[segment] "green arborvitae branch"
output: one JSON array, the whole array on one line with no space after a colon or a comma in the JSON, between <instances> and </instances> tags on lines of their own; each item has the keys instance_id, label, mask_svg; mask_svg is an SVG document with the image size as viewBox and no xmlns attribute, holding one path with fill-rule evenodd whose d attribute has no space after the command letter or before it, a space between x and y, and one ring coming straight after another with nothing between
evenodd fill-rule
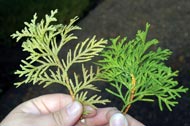
<instances>
[{"instance_id":1,"label":"green arborvitae branch","mask_svg":"<svg viewBox=\"0 0 190 126\"><path fill-rule=\"evenodd\" d=\"M177 97L181 97L180 93L187 91L187 88L181 87L178 86L178 82L173 79L176 77L178 72L176 71L173 72L170 67L166 66L163 62L171 55L171 51L167 49L163 49L159 48L155 51L151 51L149 48L154 45L158 44L158 40L154 39L149 41L146 40L147 33L150 25L148 23L146 26L146 31L138 31L135 39L132 40L126 43L127 37L120 40L120 36L114 39L111 39L112 44L100 54L104 58L101 60L99 60L97 64L100 66L101 71L100 78L105 80L109 82L114 89L107 89L108 92L121 99L124 105L123 104L122 112L127 113L128 110L133 103L139 101L144 101L153 102L154 100L152 96L156 96L157 97L160 109L163 110L163 104L165 104L169 110L178 103L176 100Z\"/></svg>"},{"instance_id":2,"label":"green arborvitae branch","mask_svg":"<svg viewBox=\"0 0 190 126\"><path fill-rule=\"evenodd\" d=\"M20 32L18 31L10 36L18 41L23 40L24 42L22 43L23 51L29 52L29 56L24 60L22 60L22 64L20 65L21 69L14 72L20 77L24 77L23 81L15 83L17 87L23 84L31 83L36 84L44 84L44 87L48 86L55 83L61 84L67 87L73 99L79 100L81 103L86 104L93 106L97 103L104 104L109 100L100 100L101 96L94 95L89 98L87 96L88 91L84 90L90 90L99 91L96 86L92 84L94 81L98 81L97 75L93 71L91 68L89 72L85 68L83 64L82 67L83 79L79 79L76 73L74 75L74 80L71 79L68 74L69 69L73 64L78 63L83 63L89 61L100 52L103 50L107 41L103 39L97 41L95 35L92 39L88 38L83 42L77 44L74 50L69 50L67 54L65 60L58 57L59 53L66 43L68 43L73 40L78 38L71 32L75 30L80 30L81 28L73 24L78 20L78 17L71 19L69 25L55 24L57 20L54 16L57 12L57 10L51 11L51 15L46 15L44 20L43 18L39 23L36 23L37 17L36 13L30 23L27 22L23 23L27 26ZM99 73L99 70L96 71Z\"/></svg>"}]
</instances>

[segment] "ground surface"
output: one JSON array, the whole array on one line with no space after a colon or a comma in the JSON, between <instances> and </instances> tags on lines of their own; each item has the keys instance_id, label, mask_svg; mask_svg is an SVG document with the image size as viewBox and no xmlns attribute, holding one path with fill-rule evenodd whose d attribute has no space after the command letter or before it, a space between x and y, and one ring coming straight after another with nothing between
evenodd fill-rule
<instances>
[{"instance_id":1,"label":"ground surface","mask_svg":"<svg viewBox=\"0 0 190 126\"><path fill-rule=\"evenodd\" d=\"M180 71L178 79L179 83L189 88L190 80L190 27L189 23L190 19L190 1L186 0L169 0L165 1L155 0L135 0L106 0L101 3L94 9L82 20L77 24L83 28L84 30L76 33L80 38L82 40L87 37L91 36L95 34L98 38L105 37L103 38L115 37L118 35L124 36L126 35L130 38L134 37L137 29L144 29L146 22L149 22L151 25L150 33L149 34L149 38L157 38L160 42L160 46L164 48L168 48L172 50L173 54L167 63L174 69ZM190 95L189 91L186 95L185 93L182 98L178 100L179 104L170 112L166 109L162 112L160 111L156 102L152 104L144 103L138 103L133 106L129 112L133 116L148 126L190 126ZM13 107L22 102L33 97L48 93L59 92L66 92L61 86L57 85L52 86L44 89L40 86L34 86L28 85L17 89L13 87L3 94L3 95L0 99L0 119L2 119ZM119 108L119 103L115 103L108 106L118 106ZM18 53L12 53L16 55Z\"/></svg>"}]
</instances>

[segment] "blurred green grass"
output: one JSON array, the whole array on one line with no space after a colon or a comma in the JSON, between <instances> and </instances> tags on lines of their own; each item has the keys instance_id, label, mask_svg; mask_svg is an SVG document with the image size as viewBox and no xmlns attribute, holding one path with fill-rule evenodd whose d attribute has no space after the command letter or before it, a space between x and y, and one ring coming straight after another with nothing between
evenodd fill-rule
<instances>
[{"instance_id":1,"label":"blurred green grass","mask_svg":"<svg viewBox=\"0 0 190 126\"><path fill-rule=\"evenodd\" d=\"M24 56L25 58L25 54L22 53L21 48L21 43L16 43L15 40L11 39L10 35L15 32L15 31L20 30L24 27L24 23L25 21L30 22L30 21L33 17L34 13L38 13L38 19L44 18L45 13L46 14L50 14L50 11L53 10L58 9L58 13L56 15L56 19L57 17L59 23L64 23L62 24L68 23L70 19L76 16L79 16L81 20L88 12L100 2L103 0L48 0L0 0L0 58L1 56L0 63L0 95L6 91L9 87L13 85L14 82L17 77L14 75L14 71L18 68L20 61Z\"/></svg>"},{"instance_id":2,"label":"blurred green grass","mask_svg":"<svg viewBox=\"0 0 190 126\"><path fill-rule=\"evenodd\" d=\"M10 35L16 31L17 30L21 29L24 25L23 21L29 21L31 20L34 13L37 13L39 18L42 18L45 14L49 14L51 10L58 9L59 13L55 16L57 17L59 22L62 23L66 23L72 18L76 16L83 17L93 5L97 3L100 0L0 0L0 45L2 45L11 46L15 44L11 42L11 40Z\"/></svg>"}]
</instances>

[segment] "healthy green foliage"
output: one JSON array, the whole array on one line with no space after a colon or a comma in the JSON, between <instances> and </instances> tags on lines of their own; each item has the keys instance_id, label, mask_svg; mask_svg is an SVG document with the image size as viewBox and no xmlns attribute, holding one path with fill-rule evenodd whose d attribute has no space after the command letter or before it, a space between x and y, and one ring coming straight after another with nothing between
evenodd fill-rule
<instances>
[{"instance_id":1,"label":"healthy green foliage","mask_svg":"<svg viewBox=\"0 0 190 126\"><path fill-rule=\"evenodd\" d=\"M99 60L97 64L101 67L101 73L99 77L109 82L112 88L108 88L107 91L117 97L121 99L123 103L122 112L126 113L132 104L138 101L142 101L153 102L155 96L158 100L158 103L161 110L163 110L163 104L165 104L168 109L171 110L173 109L171 107L175 106L178 102L176 100L177 97L181 97L179 94L188 90L182 86L178 86L178 82L173 79L178 75L178 71L172 71L171 68L165 65L164 61L168 59L172 52L170 50L158 48L158 49L152 52L149 48L152 46L157 44L158 40L154 39L149 41L146 40L147 35L150 25L146 24L146 31L137 31L136 38L126 43L127 38L126 37L120 40L120 36L114 39L111 39L111 45L106 48L100 55L104 58L101 60Z\"/></svg>"},{"instance_id":2,"label":"healthy green foliage","mask_svg":"<svg viewBox=\"0 0 190 126\"><path fill-rule=\"evenodd\" d=\"M72 31L82 29L74 24L78 19L78 17L71 19L69 25L56 24L57 19L54 17L57 12L57 10L54 11L51 11L51 15L46 15L45 20L43 19L38 23L36 23L37 15L35 14L32 18L31 23L25 22L26 27L20 32L16 30L16 33L11 35L13 39L15 37L17 42L23 40L22 46L23 50L29 53L29 56L24 60L22 60L22 64L20 65L21 69L15 72L19 77L23 77L24 79L23 81L15 83L17 87L23 84L31 83L36 84L44 84L44 87L48 86L52 84L56 83L60 84L64 86L69 90L70 94L74 99L78 100L85 105L90 105L96 107L93 105L98 103L105 104L109 100L101 100L101 96L96 95L90 96L92 97L87 97L88 91L86 90L101 91L91 82L98 81L97 74L99 74L99 68L95 73L92 66L90 70L88 70L84 67L83 63L89 61L100 52L101 52L107 42L106 40L102 39L97 41L95 35L92 39L88 38L84 41L77 44L74 50L69 49L66 56L66 59L59 58L58 56L60 52L64 47L65 44L71 42L71 40L77 39L77 37L73 35ZM68 73L72 65L77 63L81 63L82 67L83 79L79 79L79 78L75 72L73 80Z\"/></svg>"}]
</instances>

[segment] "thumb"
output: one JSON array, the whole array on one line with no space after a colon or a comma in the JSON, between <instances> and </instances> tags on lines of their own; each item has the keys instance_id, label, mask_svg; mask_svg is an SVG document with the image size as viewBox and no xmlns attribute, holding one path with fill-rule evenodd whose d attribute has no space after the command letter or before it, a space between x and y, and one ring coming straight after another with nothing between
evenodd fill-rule
<instances>
[{"instance_id":1,"label":"thumb","mask_svg":"<svg viewBox=\"0 0 190 126\"><path fill-rule=\"evenodd\" d=\"M77 122L80 118L82 114L83 109L82 104L76 101L75 101L71 103L66 106L61 110L56 112L50 113L46 115L42 115L36 119L39 121L34 121L37 123L36 126L71 126L77 123Z\"/></svg>"},{"instance_id":2,"label":"thumb","mask_svg":"<svg viewBox=\"0 0 190 126\"><path fill-rule=\"evenodd\" d=\"M110 126L129 126L128 123L128 122L124 115L120 113L117 113L113 115L110 120Z\"/></svg>"}]
</instances>

